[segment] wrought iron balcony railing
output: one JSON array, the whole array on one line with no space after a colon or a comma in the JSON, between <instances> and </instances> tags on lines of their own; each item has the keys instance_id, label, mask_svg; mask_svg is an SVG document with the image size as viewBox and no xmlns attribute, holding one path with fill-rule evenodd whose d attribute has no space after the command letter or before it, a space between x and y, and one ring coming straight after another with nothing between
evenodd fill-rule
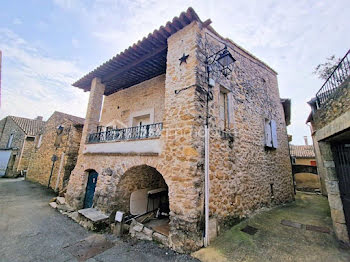
<instances>
[{"instance_id":1,"label":"wrought iron balcony railing","mask_svg":"<svg viewBox=\"0 0 350 262\"><path fill-rule=\"evenodd\" d=\"M316 96L317 108L320 108L333 94L339 87L350 75L350 48L349 50L332 73L325 82L321 88L317 93Z\"/></svg>"},{"instance_id":2,"label":"wrought iron balcony railing","mask_svg":"<svg viewBox=\"0 0 350 262\"><path fill-rule=\"evenodd\" d=\"M87 143L93 143L110 142L115 141L134 140L159 137L161 135L162 127L162 123L154 123L156 124L145 125L127 128L121 129L113 129L108 131L89 134L87 138Z\"/></svg>"}]
</instances>

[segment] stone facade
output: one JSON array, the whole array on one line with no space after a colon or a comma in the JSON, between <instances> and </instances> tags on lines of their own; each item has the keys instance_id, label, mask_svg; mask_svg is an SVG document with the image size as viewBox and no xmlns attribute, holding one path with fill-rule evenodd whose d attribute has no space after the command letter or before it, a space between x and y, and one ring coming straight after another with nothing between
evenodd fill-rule
<instances>
[{"instance_id":1,"label":"stone facade","mask_svg":"<svg viewBox=\"0 0 350 262\"><path fill-rule=\"evenodd\" d=\"M79 149L84 119L70 115L58 112L54 112L52 116L47 121L40 133L36 136L34 150L35 152L32 156L28 170L28 173L25 179L32 181L37 182L43 185L47 186L49 181L52 165L52 156L56 154L57 158L54 164L50 185L51 188L58 192L64 189L68 183L69 177L71 172L75 166ZM64 127L62 133L58 134L56 129L60 126Z\"/></svg>"},{"instance_id":2,"label":"stone facade","mask_svg":"<svg viewBox=\"0 0 350 262\"><path fill-rule=\"evenodd\" d=\"M0 149L11 149L11 155L8 164L5 176L8 177L15 177L21 174L21 171L27 171L29 164L34 148L34 138L36 134L44 123L41 119L30 119L18 117L8 116L0 121ZM8 142L12 134L12 142L10 148L7 148Z\"/></svg>"},{"instance_id":3,"label":"stone facade","mask_svg":"<svg viewBox=\"0 0 350 262\"><path fill-rule=\"evenodd\" d=\"M334 230L338 239L346 244L350 244L349 239L349 232L344 213L344 209L339 188L339 182L337 173L334 153L332 150L332 145L348 143L350 135L349 131L350 125L350 77L341 84L327 101L318 109L312 102L308 102L312 105L313 109L312 117L307 120L311 122L312 128L312 135L316 156L318 172L321 179L322 193L328 197L333 223ZM348 219L350 222L350 217Z\"/></svg>"},{"instance_id":4,"label":"stone facade","mask_svg":"<svg viewBox=\"0 0 350 262\"><path fill-rule=\"evenodd\" d=\"M129 88L105 97L100 124L103 126L111 126L114 128L123 128L131 126L133 117L139 115L149 114L155 124L163 121L164 107L164 99L165 75L159 76Z\"/></svg>"},{"instance_id":5,"label":"stone facade","mask_svg":"<svg viewBox=\"0 0 350 262\"><path fill-rule=\"evenodd\" d=\"M214 50L222 47L218 40L225 41L211 29L204 28L200 22L195 21L167 38L167 61L165 74L106 97L102 111L101 122L98 122L105 87L97 77L92 82L86 120L77 164L71 175L66 195L67 203L78 210L83 206L89 170L95 170L99 173L94 199L94 207L109 213L115 212L117 208L128 212L129 193L133 190L158 186L162 180L152 179L154 172L161 174L168 188L170 215L170 226L169 245L182 253L198 249L203 245L204 207L204 147L205 95L202 89L206 89L204 66L206 34L213 38L210 43ZM228 41L229 50L237 60L232 75L227 79L218 75L214 77L216 84L213 90L213 99L210 103L210 173L210 215L221 223L234 219L247 216L256 209L293 200L292 178L284 113L280 100L276 75L274 71L241 48ZM163 122L163 129L160 137L161 153L137 153L137 147L134 154L83 153L89 145L85 144L87 133L95 132L97 125L116 125L130 121L130 115L134 110L141 111L154 107L154 122ZM274 150L265 150L265 118L275 119L277 126L278 148ZM220 128L218 96L223 88L228 95L229 113L229 125L224 129ZM184 54L189 55L186 63L179 64L179 58ZM149 180L145 179L145 174L149 175Z\"/></svg>"}]
</instances>

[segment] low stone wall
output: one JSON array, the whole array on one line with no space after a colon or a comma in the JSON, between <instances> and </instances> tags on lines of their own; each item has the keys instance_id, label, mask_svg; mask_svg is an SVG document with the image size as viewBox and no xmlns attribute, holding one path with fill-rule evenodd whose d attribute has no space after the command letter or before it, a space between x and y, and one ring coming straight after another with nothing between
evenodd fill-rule
<instances>
[{"instance_id":1,"label":"low stone wall","mask_svg":"<svg viewBox=\"0 0 350 262\"><path fill-rule=\"evenodd\" d=\"M350 76L347 80L342 83L332 95L330 99L317 110L313 116L313 128L315 131L322 128L346 112L350 111Z\"/></svg>"}]
</instances>

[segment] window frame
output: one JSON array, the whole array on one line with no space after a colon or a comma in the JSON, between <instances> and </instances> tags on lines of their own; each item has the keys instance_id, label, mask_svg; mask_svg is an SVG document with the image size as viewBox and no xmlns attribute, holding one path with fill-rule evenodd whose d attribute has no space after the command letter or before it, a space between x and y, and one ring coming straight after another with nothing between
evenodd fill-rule
<instances>
[{"instance_id":1,"label":"window frame","mask_svg":"<svg viewBox=\"0 0 350 262\"><path fill-rule=\"evenodd\" d=\"M13 141L14 135L15 134L11 133L9 138L7 144L6 148L11 148Z\"/></svg>"}]
</instances>

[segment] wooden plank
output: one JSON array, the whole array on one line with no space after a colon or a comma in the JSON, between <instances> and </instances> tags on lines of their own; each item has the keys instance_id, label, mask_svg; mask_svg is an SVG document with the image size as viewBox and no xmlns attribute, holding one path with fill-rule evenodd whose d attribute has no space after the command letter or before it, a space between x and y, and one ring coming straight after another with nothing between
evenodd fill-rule
<instances>
[{"instance_id":1,"label":"wooden plank","mask_svg":"<svg viewBox=\"0 0 350 262\"><path fill-rule=\"evenodd\" d=\"M170 229L170 225L168 224L169 223L165 224L157 226L152 227L154 231L155 231L166 236L169 236Z\"/></svg>"},{"instance_id":2,"label":"wooden plank","mask_svg":"<svg viewBox=\"0 0 350 262\"><path fill-rule=\"evenodd\" d=\"M126 66L122 69L112 73L102 78L102 83L108 82L109 81L126 72L132 68L138 65L139 65L145 61L159 54L167 49L167 46L163 46L159 48L152 52L140 59L132 63L131 63L127 66Z\"/></svg>"}]
</instances>

